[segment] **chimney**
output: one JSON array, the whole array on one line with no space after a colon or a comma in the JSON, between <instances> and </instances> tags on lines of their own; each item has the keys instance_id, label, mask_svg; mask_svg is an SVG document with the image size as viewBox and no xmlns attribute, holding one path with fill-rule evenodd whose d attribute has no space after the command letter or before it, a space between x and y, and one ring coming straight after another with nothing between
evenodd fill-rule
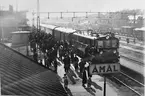
<instances>
[{"instance_id":1,"label":"chimney","mask_svg":"<svg viewBox=\"0 0 145 96\"><path fill-rule=\"evenodd\" d=\"M11 5L9 5L9 11L12 12L13 12L13 6Z\"/></svg>"}]
</instances>

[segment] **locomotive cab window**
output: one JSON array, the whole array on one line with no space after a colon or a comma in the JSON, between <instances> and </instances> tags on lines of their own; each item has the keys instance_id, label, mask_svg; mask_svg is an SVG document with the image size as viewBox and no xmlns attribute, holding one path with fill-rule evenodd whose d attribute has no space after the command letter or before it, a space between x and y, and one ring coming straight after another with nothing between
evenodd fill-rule
<instances>
[{"instance_id":1,"label":"locomotive cab window","mask_svg":"<svg viewBox=\"0 0 145 96\"><path fill-rule=\"evenodd\" d=\"M104 41L105 45L104 47L106 48L110 48L111 47L111 43L110 40L106 40Z\"/></svg>"},{"instance_id":2,"label":"locomotive cab window","mask_svg":"<svg viewBox=\"0 0 145 96\"><path fill-rule=\"evenodd\" d=\"M113 48L117 48L118 46L118 41L114 39L113 41L112 39L112 46Z\"/></svg>"},{"instance_id":3,"label":"locomotive cab window","mask_svg":"<svg viewBox=\"0 0 145 96\"><path fill-rule=\"evenodd\" d=\"M103 48L103 41L99 40L98 43L98 48Z\"/></svg>"}]
</instances>

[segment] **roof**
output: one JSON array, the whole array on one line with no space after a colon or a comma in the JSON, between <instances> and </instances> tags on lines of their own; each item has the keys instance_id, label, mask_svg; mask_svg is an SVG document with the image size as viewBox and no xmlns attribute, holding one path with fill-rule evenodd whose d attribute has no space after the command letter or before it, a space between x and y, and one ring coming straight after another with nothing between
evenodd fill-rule
<instances>
[{"instance_id":1,"label":"roof","mask_svg":"<svg viewBox=\"0 0 145 96\"><path fill-rule=\"evenodd\" d=\"M14 34L27 34L31 32L29 31L17 31L13 32L10 33Z\"/></svg>"},{"instance_id":2,"label":"roof","mask_svg":"<svg viewBox=\"0 0 145 96\"><path fill-rule=\"evenodd\" d=\"M76 30L69 28L61 27L53 25L43 24L39 24L42 26L50 29L54 29L54 27L56 31L57 29L59 31L69 33L77 31ZM55 28L56 26L57 28Z\"/></svg>"},{"instance_id":3,"label":"roof","mask_svg":"<svg viewBox=\"0 0 145 96\"><path fill-rule=\"evenodd\" d=\"M42 65L41 65L29 58L10 48L5 45L0 43L0 64L1 68L0 72L1 78L1 94L4 95L17 95L36 96L67 96L65 91L60 83L58 75L53 72Z\"/></svg>"},{"instance_id":4,"label":"roof","mask_svg":"<svg viewBox=\"0 0 145 96\"><path fill-rule=\"evenodd\" d=\"M83 37L90 39L97 39L97 37L87 36L89 35L84 35L77 33L73 33L76 35Z\"/></svg>"},{"instance_id":5,"label":"roof","mask_svg":"<svg viewBox=\"0 0 145 96\"><path fill-rule=\"evenodd\" d=\"M69 28L61 27L57 27L59 28L54 29L62 32L71 33L76 31L76 30Z\"/></svg>"},{"instance_id":6,"label":"roof","mask_svg":"<svg viewBox=\"0 0 145 96\"><path fill-rule=\"evenodd\" d=\"M140 31L145 31L145 27L141 27L143 28L136 28L133 30Z\"/></svg>"},{"instance_id":7,"label":"roof","mask_svg":"<svg viewBox=\"0 0 145 96\"><path fill-rule=\"evenodd\" d=\"M122 28L134 28L131 26L122 26Z\"/></svg>"},{"instance_id":8,"label":"roof","mask_svg":"<svg viewBox=\"0 0 145 96\"><path fill-rule=\"evenodd\" d=\"M53 29L58 26L46 24L41 24L39 25L50 29Z\"/></svg>"}]
</instances>

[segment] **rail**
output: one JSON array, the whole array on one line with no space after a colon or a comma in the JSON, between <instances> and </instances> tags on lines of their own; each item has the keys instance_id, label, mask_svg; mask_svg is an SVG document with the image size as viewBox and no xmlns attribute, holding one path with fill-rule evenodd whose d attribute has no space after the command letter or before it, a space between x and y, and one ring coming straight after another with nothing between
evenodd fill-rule
<instances>
[{"instance_id":1,"label":"rail","mask_svg":"<svg viewBox=\"0 0 145 96\"><path fill-rule=\"evenodd\" d=\"M118 81L131 90L137 94L137 95L142 96L144 95L142 94L141 94L137 91L131 87L124 83L122 82L124 81L122 81L117 78L113 76L112 77Z\"/></svg>"},{"instance_id":2,"label":"rail","mask_svg":"<svg viewBox=\"0 0 145 96\"><path fill-rule=\"evenodd\" d=\"M120 74L122 78L122 76L126 77L121 79L123 80L121 82L120 76L119 78L117 74L115 75L108 75L107 78L108 78L112 77L126 87L132 91L139 96L143 96L144 95L140 92L139 92L130 85L127 85L131 83L132 84L136 86L138 86L138 85L142 87L143 89L145 86L145 85L137 80L124 73L122 70L119 74ZM124 80L127 80L129 81L126 81L130 83L124 83ZM80 58L79 55L78 57ZM133 60L135 59L130 59ZM137 62L138 62L138 61L137 60ZM128 78L126 79L125 79L126 78ZM132 82L130 82L130 81L131 81ZM133 82L134 82L134 83L133 84Z\"/></svg>"},{"instance_id":3,"label":"rail","mask_svg":"<svg viewBox=\"0 0 145 96\"><path fill-rule=\"evenodd\" d=\"M119 72L122 74L131 79L142 86L144 86L145 88L145 85L141 83L135 79L134 79L123 72Z\"/></svg>"},{"instance_id":4,"label":"rail","mask_svg":"<svg viewBox=\"0 0 145 96\"><path fill-rule=\"evenodd\" d=\"M132 61L133 62L139 63L140 65L144 66L144 61L137 60L136 58L129 57L122 55L119 56L122 57Z\"/></svg>"},{"instance_id":5,"label":"rail","mask_svg":"<svg viewBox=\"0 0 145 96\"><path fill-rule=\"evenodd\" d=\"M141 88L141 87L144 88L145 85L135 79L134 79L126 74L128 75L121 71L119 75L111 75L111 77L112 77L119 82L124 85L126 87L133 91L134 93L136 93L137 95L139 95L139 96L143 96L143 93L141 91L140 92L133 88L133 86L139 86ZM132 81L130 82L130 81ZM126 80L126 81L125 81ZM126 82L126 83L125 83Z\"/></svg>"}]
</instances>

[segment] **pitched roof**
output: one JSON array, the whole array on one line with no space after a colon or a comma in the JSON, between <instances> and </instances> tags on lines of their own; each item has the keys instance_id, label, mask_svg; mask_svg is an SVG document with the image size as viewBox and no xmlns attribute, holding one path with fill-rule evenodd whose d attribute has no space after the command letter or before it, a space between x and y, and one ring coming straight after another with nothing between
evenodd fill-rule
<instances>
[{"instance_id":1,"label":"pitched roof","mask_svg":"<svg viewBox=\"0 0 145 96\"><path fill-rule=\"evenodd\" d=\"M50 70L46 68L42 65L40 65L34 61L21 54L10 48L0 43L0 62L1 86L1 94L4 95L17 95L38 96L45 96L43 95L50 96L67 96L61 84L60 84L58 76Z\"/></svg>"}]
</instances>

